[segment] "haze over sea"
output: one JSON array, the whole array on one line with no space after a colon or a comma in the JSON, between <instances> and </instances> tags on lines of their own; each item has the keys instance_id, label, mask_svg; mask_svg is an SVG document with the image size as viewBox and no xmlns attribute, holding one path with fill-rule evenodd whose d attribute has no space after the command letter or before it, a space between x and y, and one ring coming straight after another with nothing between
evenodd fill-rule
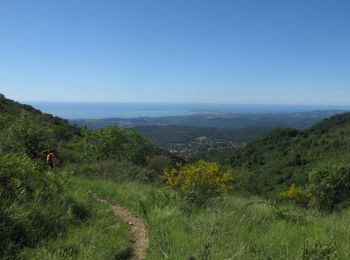
<instances>
[{"instance_id":1,"label":"haze over sea","mask_svg":"<svg viewBox=\"0 0 350 260\"><path fill-rule=\"evenodd\" d=\"M118 117L123 118L150 117L175 116L181 116L190 115L198 113L283 113L302 112L318 110L350 110L350 106L314 105L280 105L238 104L181 104L177 103L172 104L168 103L104 103L82 102L25 102L46 113L48 113L68 119L97 119Z\"/></svg>"}]
</instances>

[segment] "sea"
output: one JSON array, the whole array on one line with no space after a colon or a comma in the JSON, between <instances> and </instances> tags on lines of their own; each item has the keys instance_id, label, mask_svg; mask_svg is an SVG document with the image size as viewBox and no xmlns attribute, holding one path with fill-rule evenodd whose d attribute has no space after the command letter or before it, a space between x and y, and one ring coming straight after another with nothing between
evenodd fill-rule
<instances>
[{"instance_id":1,"label":"sea","mask_svg":"<svg viewBox=\"0 0 350 260\"><path fill-rule=\"evenodd\" d=\"M206 104L154 103L116 103L82 102L34 102L22 101L25 103L33 106L43 112L52 114L67 119L92 119L115 118L159 117L168 116L183 116L196 114L237 113L282 113L303 112L321 110L350 110L350 106L337 106L315 105L275 105L243 104Z\"/></svg>"}]
</instances>

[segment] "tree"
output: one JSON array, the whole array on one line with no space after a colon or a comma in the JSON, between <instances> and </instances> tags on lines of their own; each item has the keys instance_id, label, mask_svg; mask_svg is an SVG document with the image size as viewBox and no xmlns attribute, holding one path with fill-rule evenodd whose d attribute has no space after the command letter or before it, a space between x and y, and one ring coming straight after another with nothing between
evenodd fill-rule
<instances>
[{"instance_id":1,"label":"tree","mask_svg":"<svg viewBox=\"0 0 350 260\"><path fill-rule=\"evenodd\" d=\"M148 141L138 135L133 131L129 129L123 129L117 126L111 126L95 131L91 131L87 129L82 129L82 137L76 139L71 145L79 153L82 158L81 159L89 162L94 161L103 162L110 159L119 160L133 160L140 161L145 160L147 153L149 147L153 147Z\"/></svg>"},{"instance_id":2,"label":"tree","mask_svg":"<svg viewBox=\"0 0 350 260\"><path fill-rule=\"evenodd\" d=\"M52 130L39 119L39 118L28 113L23 112L15 122L10 125L7 129L3 130L0 136L0 153L6 154L7 153L25 154L31 158L40 158L48 149L52 148L52 145L55 145L51 134Z\"/></svg>"},{"instance_id":3,"label":"tree","mask_svg":"<svg viewBox=\"0 0 350 260\"><path fill-rule=\"evenodd\" d=\"M332 164L320 166L313 170L309 175L310 191L316 202L320 210L334 212L335 206L350 199L350 166L342 164Z\"/></svg>"}]
</instances>

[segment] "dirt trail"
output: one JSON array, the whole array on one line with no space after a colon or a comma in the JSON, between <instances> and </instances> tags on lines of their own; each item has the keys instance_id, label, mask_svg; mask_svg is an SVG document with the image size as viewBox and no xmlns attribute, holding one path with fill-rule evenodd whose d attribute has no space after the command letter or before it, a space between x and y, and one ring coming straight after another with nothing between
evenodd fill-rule
<instances>
[{"instance_id":1,"label":"dirt trail","mask_svg":"<svg viewBox=\"0 0 350 260\"><path fill-rule=\"evenodd\" d=\"M132 231L133 241L134 241L131 260L140 260L144 259L149 243L149 239L147 231L145 226L141 220L139 219L127 209L123 207L116 203L112 203L102 199L98 199L99 201L109 205L109 206L113 208L115 215L117 219L121 218L129 225Z\"/></svg>"}]
</instances>

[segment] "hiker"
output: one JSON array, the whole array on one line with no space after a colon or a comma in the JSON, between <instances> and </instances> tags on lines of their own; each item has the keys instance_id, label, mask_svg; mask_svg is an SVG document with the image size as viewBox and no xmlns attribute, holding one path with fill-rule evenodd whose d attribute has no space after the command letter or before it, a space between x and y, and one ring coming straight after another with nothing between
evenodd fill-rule
<instances>
[{"instance_id":1,"label":"hiker","mask_svg":"<svg viewBox=\"0 0 350 260\"><path fill-rule=\"evenodd\" d=\"M59 160L58 160L56 152L54 150L50 150L48 154L47 155L47 159L46 157L47 164L49 168L50 171L53 167L54 167L58 166L59 162Z\"/></svg>"}]
</instances>

